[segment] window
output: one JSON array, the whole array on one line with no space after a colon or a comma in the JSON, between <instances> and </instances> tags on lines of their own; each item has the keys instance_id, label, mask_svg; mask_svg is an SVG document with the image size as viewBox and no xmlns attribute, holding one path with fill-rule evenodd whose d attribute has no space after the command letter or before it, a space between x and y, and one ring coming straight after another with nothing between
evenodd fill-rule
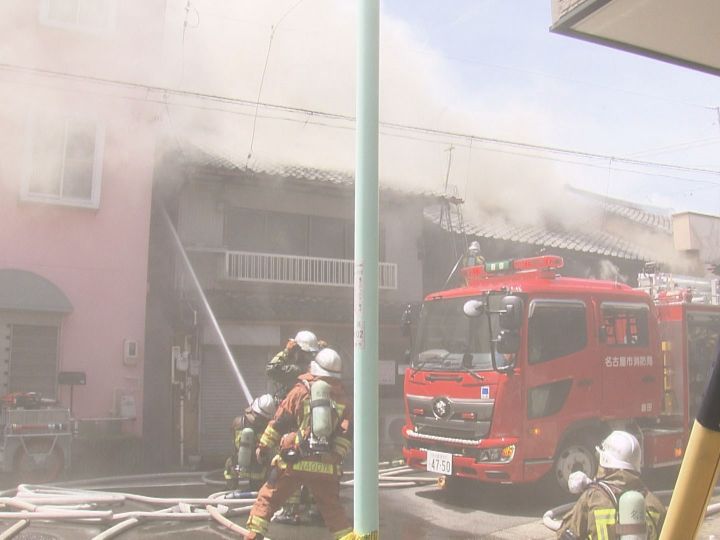
<instances>
[{"instance_id":1,"label":"window","mask_svg":"<svg viewBox=\"0 0 720 540\"><path fill-rule=\"evenodd\" d=\"M645 304L617 303L603 302L601 306L602 318L600 332L600 341L611 346L623 346L642 347L648 345L648 319L649 307Z\"/></svg>"},{"instance_id":2,"label":"window","mask_svg":"<svg viewBox=\"0 0 720 540\"><path fill-rule=\"evenodd\" d=\"M352 225L349 221L340 219L318 216L310 216L310 229L309 256L344 259L346 258L353 259L353 254L347 255L349 250L347 244L348 228L352 234Z\"/></svg>"},{"instance_id":3,"label":"window","mask_svg":"<svg viewBox=\"0 0 720 540\"><path fill-rule=\"evenodd\" d=\"M565 379L533 388L528 391L527 408L527 415L528 419L535 419L554 415L561 410L565 403L572 385L572 379Z\"/></svg>"},{"instance_id":4,"label":"window","mask_svg":"<svg viewBox=\"0 0 720 540\"><path fill-rule=\"evenodd\" d=\"M228 249L258 253L268 253L352 260L354 256L353 249L353 221L344 219L237 207L227 207L225 212L224 241ZM384 260L384 229L380 228L380 259Z\"/></svg>"},{"instance_id":5,"label":"window","mask_svg":"<svg viewBox=\"0 0 720 540\"><path fill-rule=\"evenodd\" d=\"M27 171L23 180L21 196L25 200L29 200L95 208L99 207L100 187L104 134L103 128L94 119L46 114L35 114L30 118L27 157Z\"/></svg>"},{"instance_id":6,"label":"window","mask_svg":"<svg viewBox=\"0 0 720 540\"><path fill-rule=\"evenodd\" d=\"M549 300L533 300L530 305L528 327L528 360L530 364L539 363L568 355L583 349L587 343L587 337L586 308L584 302L571 300Z\"/></svg>"},{"instance_id":7,"label":"window","mask_svg":"<svg viewBox=\"0 0 720 540\"><path fill-rule=\"evenodd\" d=\"M267 213L261 210L257 210L237 207L228 207L225 212L224 239L225 245L231 250L253 252L265 252L267 248L266 246L265 235Z\"/></svg>"},{"instance_id":8,"label":"window","mask_svg":"<svg viewBox=\"0 0 720 540\"><path fill-rule=\"evenodd\" d=\"M267 251L273 253L296 255L307 255L308 251L308 216L298 214L279 212L268 212L267 231Z\"/></svg>"},{"instance_id":9,"label":"window","mask_svg":"<svg viewBox=\"0 0 720 540\"><path fill-rule=\"evenodd\" d=\"M40 4L39 17L41 24L70 30L93 33L106 33L115 29L116 0L41 0Z\"/></svg>"}]
</instances>

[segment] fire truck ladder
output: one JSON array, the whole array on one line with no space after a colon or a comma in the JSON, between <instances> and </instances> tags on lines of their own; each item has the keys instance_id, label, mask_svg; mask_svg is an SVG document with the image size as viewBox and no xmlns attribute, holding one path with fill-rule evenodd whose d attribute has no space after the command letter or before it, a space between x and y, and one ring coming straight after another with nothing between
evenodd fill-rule
<instances>
[{"instance_id":1,"label":"fire truck ladder","mask_svg":"<svg viewBox=\"0 0 720 540\"><path fill-rule=\"evenodd\" d=\"M448 156L448 161L443 191L445 196L441 204L439 224L441 228L447 230L452 238L452 242L454 258L458 259L467 252L467 240L462 213L461 206L463 202L459 196L457 186L449 184L450 174L452 166L453 152L455 147L451 145L447 148Z\"/></svg>"},{"instance_id":2,"label":"fire truck ladder","mask_svg":"<svg viewBox=\"0 0 720 540\"><path fill-rule=\"evenodd\" d=\"M439 222L440 227L448 232L451 236L453 249L454 258L457 259L462 255L466 253L468 244L467 240L467 236L464 224L462 209L463 200L457 194L457 186L446 186L445 197L441 204Z\"/></svg>"}]
</instances>

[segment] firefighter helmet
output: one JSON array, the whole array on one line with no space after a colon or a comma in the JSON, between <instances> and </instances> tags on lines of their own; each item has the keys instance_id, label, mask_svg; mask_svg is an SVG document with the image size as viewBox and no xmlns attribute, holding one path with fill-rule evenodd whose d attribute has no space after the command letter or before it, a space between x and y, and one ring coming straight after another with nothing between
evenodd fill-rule
<instances>
[{"instance_id":1,"label":"firefighter helmet","mask_svg":"<svg viewBox=\"0 0 720 540\"><path fill-rule=\"evenodd\" d=\"M310 364L310 373L317 376L331 377L340 378L342 373L342 360L339 354L331 348L326 348L318 352L314 359Z\"/></svg>"},{"instance_id":2,"label":"firefighter helmet","mask_svg":"<svg viewBox=\"0 0 720 540\"><path fill-rule=\"evenodd\" d=\"M264 394L254 399L251 405L251 410L255 413L268 419L274 416L276 409L276 404L272 394Z\"/></svg>"},{"instance_id":3,"label":"firefighter helmet","mask_svg":"<svg viewBox=\"0 0 720 540\"><path fill-rule=\"evenodd\" d=\"M313 332L305 330L300 330L297 334L293 340L299 345L300 349L306 352L317 352L319 349L317 336Z\"/></svg>"},{"instance_id":4,"label":"firefighter helmet","mask_svg":"<svg viewBox=\"0 0 720 540\"><path fill-rule=\"evenodd\" d=\"M597 449L600 456L599 462L600 466L607 468L628 470L640 473L641 467L641 454L640 445L636 437L628 432L616 430L611 433L602 443Z\"/></svg>"}]
</instances>

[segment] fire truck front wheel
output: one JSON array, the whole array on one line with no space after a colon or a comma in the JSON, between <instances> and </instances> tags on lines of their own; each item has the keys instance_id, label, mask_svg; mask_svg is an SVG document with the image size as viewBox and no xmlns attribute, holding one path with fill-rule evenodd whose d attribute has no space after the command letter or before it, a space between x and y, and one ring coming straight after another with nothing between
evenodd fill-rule
<instances>
[{"instance_id":1,"label":"fire truck front wheel","mask_svg":"<svg viewBox=\"0 0 720 540\"><path fill-rule=\"evenodd\" d=\"M40 484L54 481L58 479L64 470L64 457L61 450L57 445L53 446L52 440L39 438L26 441L24 446L20 446L15 453L14 462L14 469L17 481L21 483Z\"/></svg>"},{"instance_id":2,"label":"fire truck front wheel","mask_svg":"<svg viewBox=\"0 0 720 540\"><path fill-rule=\"evenodd\" d=\"M598 465L594 446L589 439L579 438L578 439L570 440L565 443L558 452L554 460L552 469L549 471L548 479L551 488L559 494L564 495L569 495L568 481L570 474L576 471L584 471L591 479L595 476Z\"/></svg>"}]
</instances>

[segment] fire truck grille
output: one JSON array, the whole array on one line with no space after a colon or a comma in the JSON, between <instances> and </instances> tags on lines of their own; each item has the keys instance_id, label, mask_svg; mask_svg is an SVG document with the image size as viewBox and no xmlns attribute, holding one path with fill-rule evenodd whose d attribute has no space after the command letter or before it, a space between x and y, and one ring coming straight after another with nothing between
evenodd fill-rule
<instances>
[{"instance_id":1,"label":"fire truck grille","mask_svg":"<svg viewBox=\"0 0 720 540\"><path fill-rule=\"evenodd\" d=\"M489 434L494 406L494 400L486 399L463 399L459 398L422 396L408 394L406 398L411 420L415 427L418 434L427 435L451 439L460 439L470 441L474 441L485 438Z\"/></svg>"}]
</instances>

